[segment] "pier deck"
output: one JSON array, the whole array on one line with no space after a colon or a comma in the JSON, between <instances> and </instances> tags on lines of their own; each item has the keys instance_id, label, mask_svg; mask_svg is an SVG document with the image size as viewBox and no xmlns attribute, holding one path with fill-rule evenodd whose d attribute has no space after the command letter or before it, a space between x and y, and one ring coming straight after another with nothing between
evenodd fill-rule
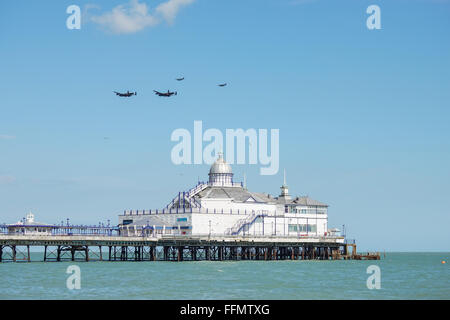
<instances>
[{"instance_id":1,"label":"pier deck","mask_svg":"<svg viewBox=\"0 0 450 320\"><path fill-rule=\"evenodd\" d=\"M351 255L343 237L273 237L214 235L192 236L175 236L171 235L154 237L133 237L96 235L27 235L1 234L0 239L0 262L6 262L31 261L30 247L43 247L43 261L155 261L189 261L212 260L218 261L229 260L326 260L347 259L362 259L356 253L356 246L355 244Z\"/></svg>"}]
</instances>

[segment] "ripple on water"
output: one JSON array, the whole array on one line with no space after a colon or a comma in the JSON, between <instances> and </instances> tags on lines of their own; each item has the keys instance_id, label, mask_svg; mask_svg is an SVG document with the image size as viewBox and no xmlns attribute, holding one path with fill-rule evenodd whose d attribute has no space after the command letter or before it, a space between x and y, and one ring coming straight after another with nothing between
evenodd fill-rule
<instances>
[{"instance_id":1,"label":"ripple on water","mask_svg":"<svg viewBox=\"0 0 450 320\"><path fill-rule=\"evenodd\" d=\"M75 263L81 268L82 278L82 290L68 290L66 286L66 268L73 263L66 262L54 263L0 263L0 299L450 299L450 279L449 264L441 264L441 260L448 260L449 253L389 253L383 261L295 261L185 262L181 263L169 262L101 262ZM381 290L369 290L366 286L367 275L366 270L371 263L381 267Z\"/></svg>"}]
</instances>

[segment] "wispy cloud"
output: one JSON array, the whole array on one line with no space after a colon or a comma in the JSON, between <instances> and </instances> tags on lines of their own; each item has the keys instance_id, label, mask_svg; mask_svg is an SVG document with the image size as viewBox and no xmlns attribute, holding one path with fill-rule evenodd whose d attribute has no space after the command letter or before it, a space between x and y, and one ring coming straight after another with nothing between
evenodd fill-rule
<instances>
[{"instance_id":1,"label":"wispy cloud","mask_svg":"<svg viewBox=\"0 0 450 320\"><path fill-rule=\"evenodd\" d=\"M15 139L15 136L12 135L0 134L0 140L8 140Z\"/></svg>"},{"instance_id":2,"label":"wispy cloud","mask_svg":"<svg viewBox=\"0 0 450 320\"><path fill-rule=\"evenodd\" d=\"M158 5L152 14L149 9L146 3L135 0L131 0L126 4L117 6L110 11L99 15L94 15L89 17L89 20L99 25L104 29L115 34L126 34L138 32L148 27L156 26L165 20L169 24L173 23L180 9L194 2L196 0L168 0ZM90 9L98 7L90 5ZM86 10L86 16L90 16L87 13L87 7Z\"/></svg>"},{"instance_id":3,"label":"wispy cloud","mask_svg":"<svg viewBox=\"0 0 450 320\"><path fill-rule=\"evenodd\" d=\"M163 3L159 5L156 9L156 13L161 15L169 24L173 23L179 10L183 7L188 5L194 2L194 0L170 0L168 1Z\"/></svg>"},{"instance_id":4,"label":"wispy cloud","mask_svg":"<svg viewBox=\"0 0 450 320\"><path fill-rule=\"evenodd\" d=\"M80 184L81 180L80 178L30 178L30 179L26 181L31 184L34 184L42 186L58 187L73 186L79 184Z\"/></svg>"},{"instance_id":5,"label":"wispy cloud","mask_svg":"<svg viewBox=\"0 0 450 320\"><path fill-rule=\"evenodd\" d=\"M13 176L7 175L0 175L0 184L10 184L15 182L16 180L17 179Z\"/></svg>"}]
</instances>

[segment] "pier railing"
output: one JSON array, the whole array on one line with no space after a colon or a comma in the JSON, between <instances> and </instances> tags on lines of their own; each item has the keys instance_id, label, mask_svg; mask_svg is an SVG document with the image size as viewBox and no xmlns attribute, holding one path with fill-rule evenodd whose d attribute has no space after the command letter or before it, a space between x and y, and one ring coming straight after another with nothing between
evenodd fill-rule
<instances>
[{"instance_id":1,"label":"pier railing","mask_svg":"<svg viewBox=\"0 0 450 320\"><path fill-rule=\"evenodd\" d=\"M267 210L263 212L259 211L256 211L256 213L254 212L250 215L243 219L241 219L232 227L227 229L226 234L229 235L238 235L240 231L246 227L251 225L259 218L264 217L269 215Z\"/></svg>"},{"instance_id":2,"label":"pier railing","mask_svg":"<svg viewBox=\"0 0 450 320\"><path fill-rule=\"evenodd\" d=\"M197 193L202 191L208 187L215 185L208 182L201 182L199 181L197 185L187 191L179 192L173 199L165 208L167 210L172 207L173 208L177 202L180 209L185 207L187 203L195 208L201 207L201 204L195 199L190 199ZM234 187L244 187L242 182L237 183L233 182L231 184L227 184L227 186ZM183 205L180 204L183 202Z\"/></svg>"},{"instance_id":3,"label":"pier railing","mask_svg":"<svg viewBox=\"0 0 450 320\"><path fill-rule=\"evenodd\" d=\"M115 226L111 226L102 224L96 225L73 225L69 224L65 225L46 225L45 228L48 232L38 232L33 229L41 229L44 227L37 225L26 225L13 224L15 225L0 224L0 234L29 235L37 234L37 235L41 234L55 236L65 236L78 235L82 236L84 235L88 236L92 235L97 236L117 236L119 233L119 228ZM14 228L14 232L10 232L10 228Z\"/></svg>"},{"instance_id":4,"label":"pier railing","mask_svg":"<svg viewBox=\"0 0 450 320\"><path fill-rule=\"evenodd\" d=\"M174 214L187 213L224 214L240 214L245 215L256 214L258 210L237 209L223 208L215 208L193 207L187 207L179 207L158 209L140 210L124 210L121 215L124 216L152 215L163 214ZM307 212L298 212L299 217L310 215L319 216L322 214L314 211L309 211ZM278 213L274 210L275 211L268 211L268 216L279 216L281 217L285 215L285 213Z\"/></svg>"},{"instance_id":5,"label":"pier railing","mask_svg":"<svg viewBox=\"0 0 450 320\"><path fill-rule=\"evenodd\" d=\"M198 238L204 239L205 238L219 238L242 239L249 239L253 238L262 239L304 239L329 241L332 240L342 240L343 243L344 238L340 236L324 236L306 235L302 236L294 235L276 235L248 234L232 235L221 233L202 233L200 234L191 235L173 234L157 234L156 238L168 239L171 238L181 239Z\"/></svg>"},{"instance_id":6,"label":"pier railing","mask_svg":"<svg viewBox=\"0 0 450 320\"><path fill-rule=\"evenodd\" d=\"M146 215L167 214L192 213L218 214L235 214L239 215L240 214L244 215L253 214L257 214L258 210L235 209L217 208L209 209L211 208L198 208L200 207L194 208L190 207L188 208L174 208L166 209L158 210L160 209L150 210L124 210L122 215L125 216ZM284 214L277 215L275 211L267 211L267 216L283 216Z\"/></svg>"}]
</instances>

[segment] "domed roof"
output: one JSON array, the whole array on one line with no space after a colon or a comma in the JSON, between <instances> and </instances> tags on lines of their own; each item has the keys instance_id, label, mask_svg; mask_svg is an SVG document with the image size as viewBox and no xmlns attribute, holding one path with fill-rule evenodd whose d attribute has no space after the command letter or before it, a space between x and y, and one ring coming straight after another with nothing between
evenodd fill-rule
<instances>
[{"instance_id":1,"label":"domed roof","mask_svg":"<svg viewBox=\"0 0 450 320\"><path fill-rule=\"evenodd\" d=\"M232 174L232 170L230 165L224 161L226 160L223 159L223 155L224 154L220 153L217 155L219 156L217 160L212 164L209 172L210 176L212 174Z\"/></svg>"}]
</instances>

